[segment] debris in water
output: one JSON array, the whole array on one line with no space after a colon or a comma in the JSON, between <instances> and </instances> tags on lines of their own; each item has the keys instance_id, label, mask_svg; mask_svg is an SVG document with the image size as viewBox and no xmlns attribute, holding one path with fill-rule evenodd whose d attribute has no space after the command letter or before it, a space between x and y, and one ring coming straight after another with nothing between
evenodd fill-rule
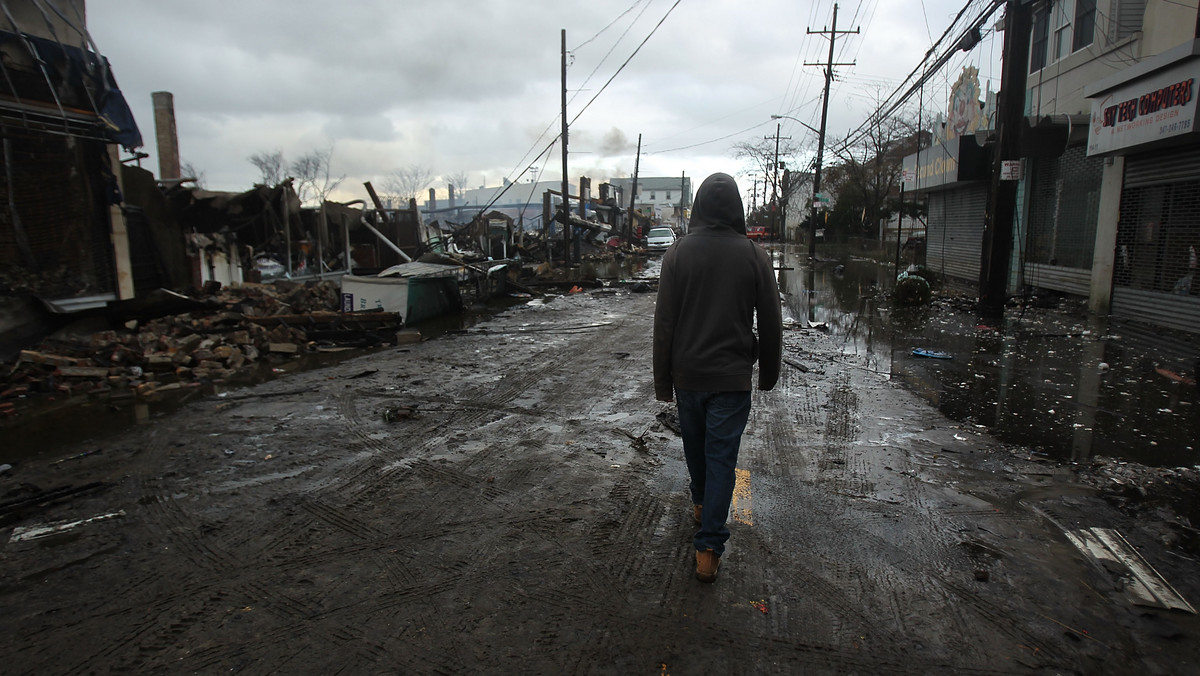
<instances>
[{"instance_id":1,"label":"debris in water","mask_svg":"<svg viewBox=\"0 0 1200 676\"><path fill-rule=\"evenodd\" d=\"M764 614L768 614L768 608L764 600L760 600L756 601L751 601L750 604L755 608Z\"/></svg>"},{"instance_id":2,"label":"debris in water","mask_svg":"<svg viewBox=\"0 0 1200 676\"><path fill-rule=\"evenodd\" d=\"M912 350L912 356L937 359L951 359L954 357L949 353L921 348L916 348Z\"/></svg>"}]
</instances>

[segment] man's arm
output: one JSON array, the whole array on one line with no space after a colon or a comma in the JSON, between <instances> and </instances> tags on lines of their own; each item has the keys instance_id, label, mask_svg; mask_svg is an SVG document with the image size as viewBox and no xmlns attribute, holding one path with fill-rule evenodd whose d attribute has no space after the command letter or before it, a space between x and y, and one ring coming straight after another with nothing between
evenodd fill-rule
<instances>
[{"instance_id":1,"label":"man's arm","mask_svg":"<svg viewBox=\"0 0 1200 676\"><path fill-rule=\"evenodd\" d=\"M759 337L759 377L758 390L771 390L777 382L781 371L782 347L782 313L779 293L774 271L768 254L760 248L759 255L759 283L757 284L756 315Z\"/></svg>"},{"instance_id":2,"label":"man's arm","mask_svg":"<svg viewBox=\"0 0 1200 676\"><path fill-rule=\"evenodd\" d=\"M667 402L673 401L673 382L671 371L673 337L678 314L678 301L674 286L674 248L670 248L664 255L660 275L653 328L653 378L656 400Z\"/></svg>"}]
</instances>

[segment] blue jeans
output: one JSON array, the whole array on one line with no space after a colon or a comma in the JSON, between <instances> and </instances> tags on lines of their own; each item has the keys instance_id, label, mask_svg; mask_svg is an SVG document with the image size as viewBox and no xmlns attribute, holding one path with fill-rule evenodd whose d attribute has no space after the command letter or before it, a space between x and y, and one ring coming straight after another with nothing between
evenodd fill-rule
<instances>
[{"instance_id":1,"label":"blue jeans","mask_svg":"<svg viewBox=\"0 0 1200 676\"><path fill-rule=\"evenodd\" d=\"M703 505L700 528L693 539L697 551L712 549L718 555L722 555L729 533L726 524L735 485L735 473L741 437L747 423L751 404L751 391L713 392L691 391L676 388L675 393L686 462L690 477L690 490L693 504Z\"/></svg>"}]
</instances>

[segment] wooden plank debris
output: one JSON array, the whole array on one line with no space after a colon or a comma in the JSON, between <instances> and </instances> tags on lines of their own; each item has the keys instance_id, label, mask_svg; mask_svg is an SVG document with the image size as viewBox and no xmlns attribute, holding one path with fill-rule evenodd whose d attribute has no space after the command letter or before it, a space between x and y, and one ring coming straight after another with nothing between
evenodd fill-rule
<instances>
[{"instance_id":1,"label":"wooden plank debris","mask_svg":"<svg viewBox=\"0 0 1200 676\"><path fill-rule=\"evenodd\" d=\"M1127 570L1125 590L1135 605L1178 610L1196 614L1196 610L1132 547L1117 530L1094 527L1065 532L1068 539L1102 570L1109 570L1104 564Z\"/></svg>"}]
</instances>

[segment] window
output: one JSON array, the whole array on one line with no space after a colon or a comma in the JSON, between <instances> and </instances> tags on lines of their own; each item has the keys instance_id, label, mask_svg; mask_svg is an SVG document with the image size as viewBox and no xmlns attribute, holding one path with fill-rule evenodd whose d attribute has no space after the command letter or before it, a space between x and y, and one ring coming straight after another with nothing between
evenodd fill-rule
<instances>
[{"instance_id":1,"label":"window","mask_svg":"<svg viewBox=\"0 0 1200 676\"><path fill-rule=\"evenodd\" d=\"M1069 55L1071 42L1071 33L1073 13L1071 9L1072 0L1059 0L1054 3L1052 8L1053 42L1053 49L1051 61L1057 61Z\"/></svg>"},{"instance_id":2,"label":"window","mask_svg":"<svg viewBox=\"0 0 1200 676\"><path fill-rule=\"evenodd\" d=\"M1077 51L1093 43L1095 28L1096 0L1076 0L1074 26L1074 37L1072 45L1072 51Z\"/></svg>"},{"instance_id":3,"label":"window","mask_svg":"<svg viewBox=\"0 0 1200 676\"><path fill-rule=\"evenodd\" d=\"M651 192L650 195L650 201L654 201L656 198L656 194L655 192Z\"/></svg>"},{"instance_id":4,"label":"window","mask_svg":"<svg viewBox=\"0 0 1200 676\"><path fill-rule=\"evenodd\" d=\"M669 191L666 194L665 198L668 203L671 199L671 194Z\"/></svg>"},{"instance_id":5,"label":"window","mask_svg":"<svg viewBox=\"0 0 1200 676\"><path fill-rule=\"evenodd\" d=\"M1095 32L1096 0L1053 0L1034 12L1031 39L1030 72L1036 72L1049 64L1065 58L1071 54L1092 44Z\"/></svg>"},{"instance_id":6,"label":"window","mask_svg":"<svg viewBox=\"0 0 1200 676\"><path fill-rule=\"evenodd\" d=\"M1033 32L1031 40L1030 67L1030 73L1035 72L1045 67L1047 60L1047 48L1049 21L1049 8L1044 6L1035 12L1033 19Z\"/></svg>"}]
</instances>

